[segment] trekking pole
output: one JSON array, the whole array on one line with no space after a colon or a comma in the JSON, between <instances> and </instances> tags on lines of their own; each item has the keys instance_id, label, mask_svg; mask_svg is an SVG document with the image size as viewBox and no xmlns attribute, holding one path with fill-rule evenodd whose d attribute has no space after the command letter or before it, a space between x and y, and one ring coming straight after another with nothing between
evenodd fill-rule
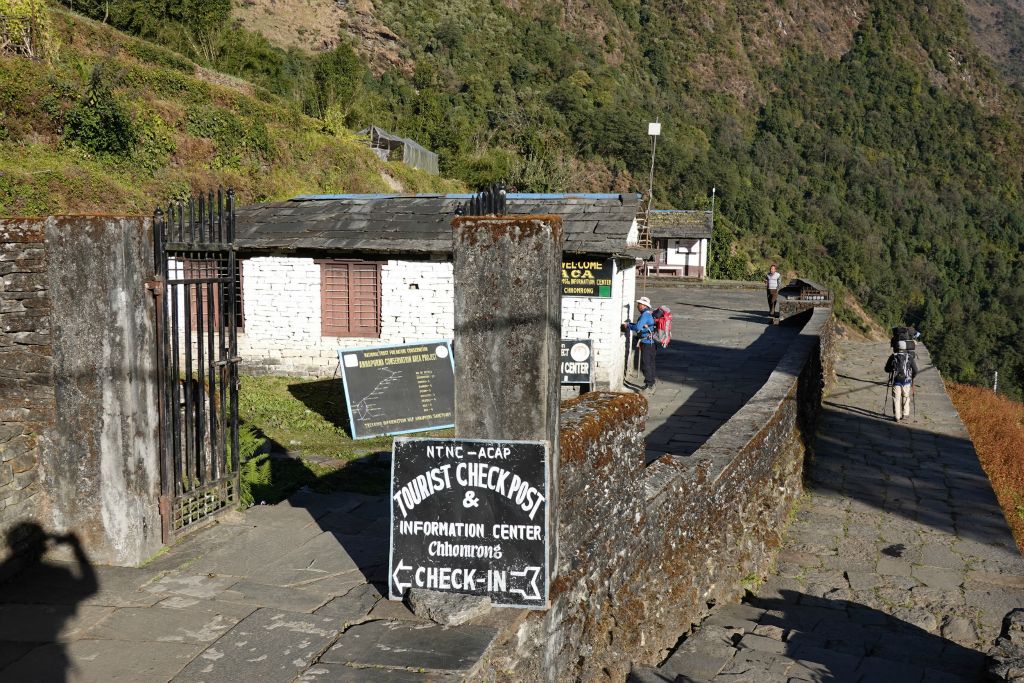
<instances>
[{"instance_id":1,"label":"trekking pole","mask_svg":"<svg viewBox=\"0 0 1024 683\"><path fill-rule=\"evenodd\" d=\"M892 383L893 374L894 373L890 372L884 391L883 399L883 403L882 416L885 417L887 416L886 410Z\"/></svg>"},{"instance_id":2,"label":"trekking pole","mask_svg":"<svg viewBox=\"0 0 1024 683\"><path fill-rule=\"evenodd\" d=\"M916 386L912 382L911 386L912 402L912 419L916 424Z\"/></svg>"}]
</instances>

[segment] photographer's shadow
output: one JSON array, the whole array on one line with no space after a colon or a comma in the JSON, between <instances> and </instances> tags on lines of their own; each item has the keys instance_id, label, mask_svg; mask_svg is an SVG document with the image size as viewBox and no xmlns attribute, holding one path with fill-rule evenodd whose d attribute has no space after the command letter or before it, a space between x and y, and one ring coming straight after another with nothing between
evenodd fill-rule
<instances>
[{"instance_id":1,"label":"photographer's shadow","mask_svg":"<svg viewBox=\"0 0 1024 683\"><path fill-rule=\"evenodd\" d=\"M61 634L78 611L78 605L98 591L98 577L74 532L60 537L46 533L41 526L33 522L21 522L11 529L6 538L10 557L0 567L0 681L66 681L72 668ZM36 586L42 583L60 596L58 600L48 600L46 604L34 604L22 594L27 586ZM63 545L68 547L75 563L52 563L43 560L49 548Z\"/></svg>"}]
</instances>

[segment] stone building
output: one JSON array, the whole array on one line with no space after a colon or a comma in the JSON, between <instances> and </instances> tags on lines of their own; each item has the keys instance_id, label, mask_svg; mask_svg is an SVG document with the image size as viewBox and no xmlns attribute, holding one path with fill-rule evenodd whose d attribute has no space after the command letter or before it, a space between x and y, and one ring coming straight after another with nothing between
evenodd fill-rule
<instances>
[{"instance_id":1,"label":"stone building","mask_svg":"<svg viewBox=\"0 0 1024 683\"><path fill-rule=\"evenodd\" d=\"M453 338L454 304L451 220L470 195L331 195L299 197L289 201L248 206L237 210L236 245L241 258L242 327L238 339L245 372L330 377L337 371L337 349L448 339ZM511 194L506 197L508 214L556 214L562 216L565 233L565 258L567 263L601 265L609 283L593 289L594 296L562 296L562 338L592 339L595 353L595 383L599 388L621 389L625 365L625 342L619 324L634 311L635 283L638 195L600 194Z\"/></svg>"},{"instance_id":2,"label":"stone building","mask_svg":"<svg viewBox=\"0 0 1024 683\"><path fill-rule=\"evenodd\" d=\"M706 278L709 247L713 224L712 211L652 210L649 218L653 244L657 251L653 260L649 261L646 266L649 274L669 275L702 280Z\"/></svg>"}]
</instances>

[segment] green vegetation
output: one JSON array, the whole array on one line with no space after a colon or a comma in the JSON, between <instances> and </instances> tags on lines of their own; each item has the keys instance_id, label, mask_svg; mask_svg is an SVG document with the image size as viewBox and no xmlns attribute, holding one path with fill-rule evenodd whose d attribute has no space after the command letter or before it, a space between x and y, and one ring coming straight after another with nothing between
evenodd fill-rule
<instances>
[{"instance_id":1,"label":"green vegetation","mask_svg":"<svg viewBox=\"0 0 1024 683\"><path fill-rule=\"evenodd\" d=\"M400 36L397 67L380 71L373 44L343 39L337 47L317 54L281 49L233 22L226 2L201 3L196 0L89 0L73 7L159 45L143 43L61 12L54 23L61 53L54 67L32 63L25 76L0 59L0 211L148 209L152 197L175 197L216 182L238 186L244 201L332 188L356 191L383 189L379 163L358 151L348 131L372 123L411 137L439 153L442 173L473 187L500 179L521 190L634 190L644 185L649 151L644 124L657 116L662 122L654 198L660 207L703 208L714 185L720 198L710 275L727 278L747 278L770 261L836 288L840 303L851 295L885 326L904 321L918 325L947 378L985 384L998 368L1002 387L1019 397L1024 387L1024 96L1004 81L972 39L962 4L951 0L923 3L869 0L847 11L814 0L796 12L788 4L757 0L720 6L689 0L598 0L588 3L377 0L372 18ZM129 111L135 134L114 145L84 145L72 111L93 111L82 99L94 67L113 51L121 69L108 71L114 99ZM193 78L188 60L250 81L224 86ZM392 168L408 189L441 188L440 181L404 177ZM96 134L109 138L119 119L108 117ZM840 307L840 316L855 321L854 307Z\"/></svg>"},{"instance_id":2,"label":"green vegetation","mask_svg":"<svg viewBox=\"0 0 1024 683\"><path fill-rule=\"evenodd\" d=\"M243 507L261 504L271 504L281 501L302 487L307 487L318 493L328 493L336 491L351 491L373 495L387 493L389 469L385 467L364 467L337 465L332 466L293 459L275 458L267 454L260 454L252 457L244 462L240 473L241 485L241 503Z\"/></svg>"},{"instance_id":3,"label":"green vegetation","mask_svg":"<svg viewBox=\"0 0 1024 683\"><path fill-rule=\"evenodd\" d=\"M318 492L345 490L376 494L386 492L388 467L351 462L361 457L391 450L392 437L353 440L349 435L340 379L323 380L262 376L258 377L242 376L239 398L242 505L277 502L304 485ZM427 435L451 435L451 430L441 430Z\"/></svg>"},{"instance_id":4,"label":"green vegetation","mask_svg":"<svg viewBox=\"0 0 1024 683\"><path fill-rule=\"evenodd\" d=\"M0 216L60 213L150 213L157 203L219 186L235 187L242 202L282 199L304 193L349 191L388 192L398 183L408 191L458 190L461 185L390 163L382 163L347 130L330 129L323 121L306 116L293 101L231 77L199 70L195 63L170 49L134 38L64 10L50 8L49 20L52 50L45 60L31 60L17 54L0 54Z\"/></svg>"},{"instance_id":5,"label":"green vegetation","mask_svg":"<svg viewBox=\"0 0 1024 683\"><path fill-rule=\"evenodd\" d=\"M256 377L242 376L239 397L239 418L263 436L273 441L283 450L298 451L335 459L346 460L391 448L391 438L351 439L347 430L348 422L340 379L326 380L305 380L296 378L263 376Z\"/></svg>"}]
</instances>

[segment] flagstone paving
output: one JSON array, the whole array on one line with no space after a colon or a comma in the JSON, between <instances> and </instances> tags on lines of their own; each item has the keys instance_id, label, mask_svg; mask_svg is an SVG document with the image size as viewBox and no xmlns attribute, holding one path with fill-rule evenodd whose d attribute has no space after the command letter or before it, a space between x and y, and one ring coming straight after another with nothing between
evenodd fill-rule
<instances>
[{"instance_id":1,"label":"flagstone paving","mask_svg":"<svg viewBox=\"0 0 1024 683\"><path fill-rule=\"evenodd\" d=\"M886 344L842 342L837 385L827 398L807 472L807 492L788 530L774 573L739 604L720 606L658 668L636 668L631 681L984 681L985 651L993 644L1005 612L1024 605L1024 565L964 427L949 400L925 348L918 353L921 369L912 419L892 422L891 400L884 404Z\"/></svg>"},{"instance_id":2,"label":"flagstone paving","mask_svg":"<svg viewBox=\"0 0 1024 683\"><path fill-rule=\"evenodd\" d=\"M673 314L673 335L668 347L657 351L658 384L655 393L649 396L650 407L646 430L649 461L667 453L685 456L693 453L761 388L799 331L799 325L772 325L763 289L707 289L649 284L645 293L656 307L667 303ZM626 379L642 385L642 377L635 372Z\"/></svg>"},{"instance_id":3,"label":"flagstone paving","mask_svg":"<svg viewBox=\"0 0 1024 683\"><path fill-rule=\"evenodd\" d=\"M415 616L402 604L383 600L388 538L385 497L348 493L321 495L305 491L276 506L260 506L226 516L218 525L200 532L141 569L85 566L49 561L0 586L0 681L180 681L184 682L277 681L455 681L477 660L498 630L486 619L456 627L442 628Z\"/></svg>"}]
</instances>

